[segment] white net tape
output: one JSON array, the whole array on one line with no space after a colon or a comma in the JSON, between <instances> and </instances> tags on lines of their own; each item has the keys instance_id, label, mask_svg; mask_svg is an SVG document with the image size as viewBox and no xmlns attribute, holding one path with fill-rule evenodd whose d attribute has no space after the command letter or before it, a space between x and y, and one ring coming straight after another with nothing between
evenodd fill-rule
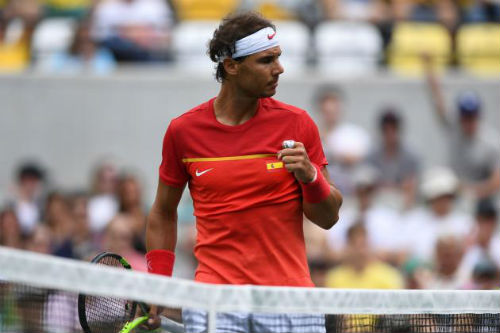
<instances>
[{"instance_id":1,"label":"white net tape","mask_svg":"<svg viewBox=\"0 0 500 333\"><path fill-rule=\"evenodd\" d=\"M500 313L500 290L490 291L377 290L359 290L277 287L213 285L198 283L190 281L104 267L82 262L0 247L0 279L40 287L97 295L119 297L172 307L187 307L210 311L233 311L277 313L384 314L407 314L430 313L441 314L464 313Z\"/></svg>"}]
</instances>

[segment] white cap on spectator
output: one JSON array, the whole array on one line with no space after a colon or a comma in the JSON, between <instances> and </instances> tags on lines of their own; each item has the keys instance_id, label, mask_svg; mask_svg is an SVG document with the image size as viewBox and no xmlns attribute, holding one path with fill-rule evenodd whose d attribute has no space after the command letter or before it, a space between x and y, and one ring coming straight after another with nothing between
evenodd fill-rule
<instances>
[{"instance_id":1,"label":"white cap on spectator","mask_svg":"<svg viewBox=\"0 0 500 333\"><path fill-rule=\"evenodd\" d=\"M454 195L458 191L459 183L458 179L455 174L451 169L444 167L435 167L425 172L423 176L421 186L421 190L422 194L426 200L432 200L441 196L448 195Z\"/></svg>"}]
</instances>

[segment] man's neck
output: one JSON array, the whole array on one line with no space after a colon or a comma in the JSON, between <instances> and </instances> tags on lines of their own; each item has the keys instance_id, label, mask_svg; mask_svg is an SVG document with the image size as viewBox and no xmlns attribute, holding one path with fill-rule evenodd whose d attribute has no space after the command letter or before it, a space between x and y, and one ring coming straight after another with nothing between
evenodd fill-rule
<instances>
[{"instance_id":1,"label":"man's neck","mask_svg":"<svg viewBox=\"0 0 500 333\"><path fill-rule=\"evenodd\" d=\"M243 124L254 116L258 107L258 98L243 95L237 88L229 84L223 84L214 104L215 118L221 123L225 125L234 126Z\"/></svg>"}]
</instances>

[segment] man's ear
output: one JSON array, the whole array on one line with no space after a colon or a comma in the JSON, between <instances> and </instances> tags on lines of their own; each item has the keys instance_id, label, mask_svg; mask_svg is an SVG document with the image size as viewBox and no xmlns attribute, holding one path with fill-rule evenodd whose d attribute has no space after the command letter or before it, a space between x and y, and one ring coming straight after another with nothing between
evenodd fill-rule
<instances>
[{"instance_id":1,"label":"man's ear","mask_svg":"<svg viewBox=\"0 0 500 333\"><path fill-rule=\"evenodd\" d=\"M223 65L226 73L229 75L233 76L238 74L239 69L239 65L240 63L231 58L227 58L223 60Z\"/></svg>"}]
</instances>

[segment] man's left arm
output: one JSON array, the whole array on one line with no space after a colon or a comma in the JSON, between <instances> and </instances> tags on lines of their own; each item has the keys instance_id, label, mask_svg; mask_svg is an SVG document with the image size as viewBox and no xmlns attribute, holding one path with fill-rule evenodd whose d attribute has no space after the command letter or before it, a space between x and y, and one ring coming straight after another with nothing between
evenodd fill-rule
<instances>
[{"instance_id":1,"label":"man's left arm","mask_svg":"<svg viewBox=\"0 0 500 333\"><path fill-rule=\"evenodd\" d=\"M339 215L339 210L343 200L340 192L333 184L330 179L327 169L312 163L302 142L295 142L294 147L284 149L278 152L278 159L282 160L286 169L290 172L292 172L301 185L303 196L303 208L305 216L314 223L324 229L329 229L338 221Z\"/></svg>"}]
</instances>

